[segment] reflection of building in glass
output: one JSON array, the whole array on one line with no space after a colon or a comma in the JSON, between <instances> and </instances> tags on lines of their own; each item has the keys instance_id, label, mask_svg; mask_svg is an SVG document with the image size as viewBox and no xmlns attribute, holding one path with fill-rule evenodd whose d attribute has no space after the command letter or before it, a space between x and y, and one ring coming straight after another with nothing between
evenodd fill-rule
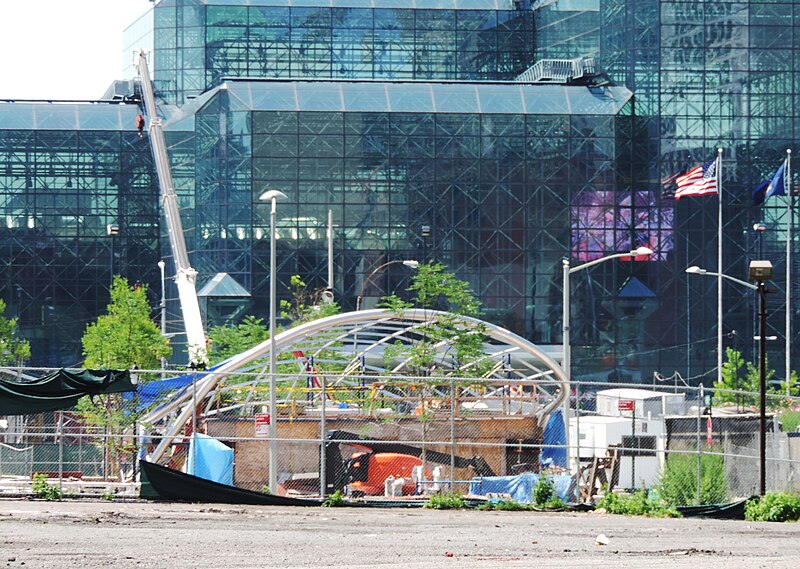
<instances>
[{"instance_id":1,"label":"reflection of building in glass","mask_svg":"<svg viewBox=\"0 0 800 569\"><path fill-rule=\"evenodd\" d=\"M574 260L585 261L593 260L607 255L628 251L641 246L647 246L655 252L650 261L667 259L667 253L673 250L671 221L673 214L672 203L662 201L660 192L642 191L631 193L622 192L585 190L575 198L571 209L572 241L571 255Z\"/></svg>"},{"instance_id":2,"label":"reflection of building in glass","mask_svg":"<svg viewBox=\"0 0 800 569\"><path fill-rule=\"evenodd\" d=\"M390 0L317 2L286 0L163 0L126 32L127 49L149 47L188 245L202 285L223 272L250 294L250 312L266 317L269 269L268 207L257 199L267 186L286 192L277 223L279 290L285 296L290 275L299 273L312 288L327 285L327 215L332 210L336 229L334 253L336 299L349 310L370 271L391 259L436 259L470 282L481 298L487 318L545 346L561 342L561 259L568 254L576 264L644 245L656 250L651 259L610 261L577 275L573 283L573 372L582 378L648 380L653 371L682 373L708 383L715 375L716 282L712 279L687 280L682 270L691 264L716 268L717 198L671 199L675 177L723 149L724 271L741 277L759 245L772 262L781 288L787 217L780 197L758 210L749 206L750 191L779 165L797 123L794 96L798 7L791 3L732 3L708 0L556 0L552 1L472 0ZM168 253L147 136L140 142L134 126L138 107L133 81L115 82L103 104L0 103L0 231L4 232L0 294L33 342L36 363L64 365L79 361L81 329L105 307L110 269L159 289L157 260ZM726 283L724 327L747 336L753 328L752 298ZM583 60L586 75L558 83L559 66L536 67L542 59ZM409 273L393 264L376 284L384 292L404 289ZM760 245L750 229L756 220L772 227ZM783 333L778 294L770 334ZM178 332L179 311L169 301L170 331ZM121 226L114 240L104 232L108 223Z\"/></svg>"}]
</instances>

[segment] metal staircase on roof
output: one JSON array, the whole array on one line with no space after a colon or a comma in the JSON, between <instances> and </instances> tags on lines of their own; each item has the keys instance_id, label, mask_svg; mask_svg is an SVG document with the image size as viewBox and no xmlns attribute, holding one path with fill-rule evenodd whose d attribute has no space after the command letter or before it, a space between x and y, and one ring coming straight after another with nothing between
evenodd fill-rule
<instances>
[{"instance_id":1,"label":"metal staircase on roof","mask_svg":"<svg viewBox=\"0 0 800 569\"><path fill-rule=\"evenodd\" d=\"M540 83L565 83L582 78L596 75L594 58L586 58L580 57L572 59L544 59L537 62L531 67L516 77L515 81L519 82Z\"/></svg>"}]
</instances>

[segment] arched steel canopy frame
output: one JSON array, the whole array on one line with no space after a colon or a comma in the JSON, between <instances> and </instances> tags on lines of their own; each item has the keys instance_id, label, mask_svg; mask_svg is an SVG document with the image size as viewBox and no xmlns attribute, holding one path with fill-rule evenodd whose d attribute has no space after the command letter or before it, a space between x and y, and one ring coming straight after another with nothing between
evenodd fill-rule
<instances>
[{"instance_id":1,"label":"arched steel canopy frame","mask_svg":"<svg viewBox=\"0 0 800 569\"><path fill-rule=\"evenodd\" d=\"M537 412L540 422L561 405L569 390L569 380L559 364L533 343L501 327L477 319L434 310L412 309L400 312L376 309L339 314L316 320L282 331L275 338L277 354L290 350L312 350L311 355L320 351L333 349L350 354L350 363L342 374L343 378L356 372L365 356L380 355L384 347L396 341L411 342L423 332L425 327L444 319L455 320L467 332L481 325L488 340L486 357L498 360L488 377L507 379L516 383L530 381L555 390ZM201 402L215 386L226 377L269 357L271 339L266 341L224 362L212 371L206 372L194 387L194 399ZM192 415L192 404L185 405L193 396L192 391L184 391L167 404L142 417L141 423L154 424L184 405L176 419L170 424L150 460L157 462ZM448 344L437 344L439 355L437 366L448 369L450 375L457 375L459 368L448 365L445 356ZM514 370L501 366L500 357L514 358ZM387 374L396 373L403 367L402 363L391 370L385 370Z\"/></svg>"}]
</instances>

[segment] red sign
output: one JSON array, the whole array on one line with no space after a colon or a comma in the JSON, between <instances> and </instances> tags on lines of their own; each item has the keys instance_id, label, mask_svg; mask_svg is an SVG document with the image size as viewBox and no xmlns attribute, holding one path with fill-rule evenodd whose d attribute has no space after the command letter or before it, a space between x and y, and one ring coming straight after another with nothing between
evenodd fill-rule
<instances>
[{"instance_id":1,"label":"red sign","mask_svg":"<svg viewBox=\"0 0 800 569\"><path fill-rule=\"evenodd\" d=\"M634 400L618 400L618 411L634 411L635 404Z\"/></svg>"},{"instance_id":2,"label":"red sign","mask_svg":"<svg viewBox=\"0 0 800 569\"><path fill-rule=\"evenodd\" d=\"M255 416L255 436L269 436L270 414L266 413L257 413Z\"/></svg>"}]
</instances>

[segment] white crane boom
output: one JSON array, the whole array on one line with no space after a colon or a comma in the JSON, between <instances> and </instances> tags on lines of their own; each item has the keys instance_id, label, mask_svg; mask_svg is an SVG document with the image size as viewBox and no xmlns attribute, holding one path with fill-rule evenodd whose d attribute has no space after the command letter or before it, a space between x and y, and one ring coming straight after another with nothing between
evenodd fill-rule
<instances>
[{"instance_id":1,"label":"white crane boom","mask_svg":"<svg viewBox=\"0 0 800 569\"><path fill-rule=\"evenodd\" d=\"M161 121L159 117L147 63L147 57L144 50L139 50L137 67L140 78L146 114L149 118L149 127L150 143L160 187L162 204L171 248L174 260L176 273L175 279L186 333L190 365L201 367L207 363L206 342L196 289L196 279L197 273L190 265L175 191L170 168L169 158Z\"/></svg>"}]
</instances>

